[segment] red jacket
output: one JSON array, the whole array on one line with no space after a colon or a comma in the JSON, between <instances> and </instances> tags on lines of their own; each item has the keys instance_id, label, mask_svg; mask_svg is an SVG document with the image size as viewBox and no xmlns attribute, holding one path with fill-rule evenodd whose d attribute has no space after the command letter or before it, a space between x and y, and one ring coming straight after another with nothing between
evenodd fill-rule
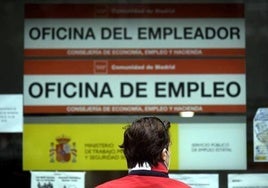
<instances>
[{"instance_id":1,"label":"red jacket","mask_svg":"<svg viewBox=\"0 0 268 188\"><path fill-rule=\"evenodd\" d=\"M179 181L172 179L168 178L167 169L161 163L155 168L150 169L152 170L139 170L131 171L127 176L104 183L96 187L97 188L189 188L191 187Z\"/></svg>"}]
</instances>

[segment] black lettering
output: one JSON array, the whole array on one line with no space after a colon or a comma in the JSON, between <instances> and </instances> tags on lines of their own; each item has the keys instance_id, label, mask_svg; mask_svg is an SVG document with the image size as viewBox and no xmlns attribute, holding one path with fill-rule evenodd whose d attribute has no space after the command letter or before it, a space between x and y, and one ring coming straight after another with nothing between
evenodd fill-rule
<instances>
[{"instance_id":1,"label":"black lettering","mask_svg":"<svg viewBox=\"0 0 268 188\"><path fill-rule=\"evenodd\" d=\"M78 91L80 99L82 96L83 98L83 93L84 89L82 84L83 83L79 82L79 93Z\"/></svg>"},{"instance_id":2,"label":"black lettering","mask_svg":"<svg viewBox=\"0 0 268 188\"><path fill-rule=\"evenodd\" d=\"M184 38L187 39L193 39L192 34L192 27L185 27L184 30Z\"/></svg>"},{"instance_id":3,"label":"black lettering","mask_svg":"<svg viewBox=\"0 0 268 188\"><path fill-rule=\"evenodd\" d=\"M214 39L216 34L216 32L214 28L210 27L206 27L205 32L205 38L208 39Z\"/></svg>"},{"instance_id":4,"label":"black lettering","mask_svg":"<svg viewBox=\"0 0 268 188\"><path fill-rule=\"evenodd\" d=\"M175 97L179 97L180 92L181 94L181 96L184 97L185 95L185 90L184 83L179 83L178 88L177 86L177 90L175 87L173 83L169 83L169 97L173 96L172 95L173 93Z\"/></svg>"},{"instance_id":5,"label":"black lettering","mask_svg":"<svg viewBox=\"0 0 268 188\"><path fill-rule=\"evenodd\" d=\"M211 97L211 94L206 94L205 91L205 83L203 82L201 82L201 96L204 97Z\"/></svg>"},{"instance_id":6,"label":"black lettering","mask_svg":"<svg viewBox=\"0 0 268 188\"><path fill-rule=\"evenodd\" d=\"M214 97L224 97L225 95L221 93L220 92L220 91L224 91L224 88L222 87L224 84L224 82L215 82L213 83L214 93Z\"/></svg>"},{"instance_id":7,"label":"black lettering","mask_svg":"<svg viewBox=\"0 0 268 188\"><path fill-rule=\"evenodd\" d=\"M146 82L139 82L137 83L136 84L136 88L137 88L136 92L136 96L139 97L147 97L147 95L145 94L143 94L140 92L145 91L146 91L146 87L143 88L142 86L146 86Z\"/></svg>"},{"instance_id":8,"label":"black lettering","mask_svg":"<svg viewBox=\"0 0 268 188\"><path fill-rule=\"evenodd\" d=\"M50 83L46 83L45 88L45 97L48 98L49 97L49 93L52 92L56 91L55 90L55 88L54 88L56 84L52 82L48 82Z\"/></svg>"},{"instance_id":9,"label":"black lettering","mask_svg":"<svg viewBox=\"0 0 268 188\"><path fill-rule=\"evenodd\" d=\"M163 30L163 38L166 39L167 37L168 36L172 34L173 32L172 28L166 27L164 27Z\"/></svg>"},{"instance_id":10,"label":"black lettering","mask_svg":"<svg viewBox=\"0 0 268 188\"><path fill-rule=\"evenodd\" d=\"M204 37L202 31L200 27L198 27L195 32L194 38L196 39L197 38L204 39Z\"/></svg>"},{"instance_id":11,"label":"black lettering","mask_svg":"<svg viewBox=\"0 0 268 188\"><path fill-rule=\"evenodd\" d=\"M124 82L122 84L121 82L120 89L120 96L123 97L129 97L133 94L133 90L134 90L132 85L130 83ZM129 92L126 92L126 90L127 88L128 90L127 91Z\"/></svg>"},{"instance_id":12,"label":"black lettering","mask_svg":"<svg viewBox=\"0 0 268 188\"><path fill-rule=\"evenodd\" d=\"M29 37L33 40L37 40L41 37L41 33L39 29L36 27L34 27L30 29L29 32Z\"/></svg>"},{"instance_id":13,"label":"black lettering","mask_svg":"<svg viewBox=\"0 0 268 188\"><path fill-rule=\"evenodd\" d=\"M122 28L120 27L116 27L114 28L113 29L113 36L115 37L112 37L116 40L120 40L123 39L122 34Z\"/></svg>"},{"instance_id":14,"label":"black lettering","mask_svg":"<svg viewBox=\"0 0 268 188\"><path fill-rule=\"evenodd\" d=\"M95 35L92 28L88 28L88 29L85 35L85 39L90 39L88 38L96 39ZM82 39L83 38L80 34L80 39ZM74 32L76 33L76 29ZM73 35L76 36L76 34Z\"/></svg>"},{"instance_id":15,"label":"black lettering","mask_svg":"<svg viewBox=\"0 0 268 188\"><path fill-rule=\"evenodd\" d=\"M105 82L102 88L100 95L100 97L104 97L103 96L108 94L110 97L113 97L113 95L110 88L108 83L106 82Z\"/></svg>"},{"instance_id":16,"label":"black lettering","mask_svg":"<svg viewBox=\"0 0 268 188\"><path fill-rule=\"evenodd\" d=\"M131 40L132 38L132 37L128 35L127 28L123 28L123 32L124 34L123 39L126 40Z\"/></svg>"},{"instance_id":17,"label":"black lettering","mask_svg":"<svg viewBox=\"0 0 268 188\"><path fill-rule=\"evenodd\" d=\"M83 39L84 38L84 34L83 30L81 31L82 30L78 30L78 28L72 28L74 29L70 28L69 29L69 39L71 40L72 39L76 40L77 39Z\"/></svg>"},{"instance_id":18,"label":"black lettering","mask_svg":"<svg viewBox=\"0 0 268 188\"><path fill-rule=\"evenodd\" d=\"M236 36L236 39L240 39L240 29L237 27L231 27L230 30L230 38L233 39L234 39L234 36Z\"/></svg>"},{"instance_id":19,"label":"black lettering","mask_svg":"<svg viewBox=\"0 0 268 188\"><path fill-rule=\"evenodd\" d=\"M91 96L96 98L99 97L103 97L106 95L110 96L108 97L113 97L113 95L108 83L106 81L105 83L101 85L100 83L96 82L91 84L86 82L87 83L78 82L80 83L70 82L64 83L64 84L60 82L50 82L42 84L35 82L31 84L30 85L28 91L29 95L34 98L37 98L42 96L46 98L48 98L52 96L53 95L58 98L64 97L69 98L80 97L80 98L84 97L86 98L91 97ZM141 88L142 92L143 88Z\"/></svg>"},{"instance_id":20,"label":"black lettering","mask_svg":"<svg viewBox=\"0 0 268 188\"><path fill-rule=\"evenodd\" d=\"M161 39L162 38L161 35L161 28L159 28L159 27L154 30L154 28L150 27L147 29L149 30L148 35L149 35L149 39Z\"/></svg>"},{"instance_id":21,"label":"black lettering","mask_svg":"<svg viewBox=\"0 0 268 188\"><path fill-rule=\"evenodd\" d=\"M51 27L46 27L40 28L34 27L29 30L29 36L32 40L36 40L40 39L45 40L45 39L56 40L78 40L76 39L86 40L90 38L95 39L95 35L92 28L86 28L88 29L82 28L76 28L68 27L70 28L62 27L57 28Z\"/></svg>"},{"instance_id":22,"label":"black lettering","mask_svg":"<svg viewBox=\"0 0 268 188\"><path fill-rule=\"evenodd\" d=\"M146 27L142 27L138 28L138 39L141 40L146 40L147 39L146 34Z\"/></svg>"},{"instance_id":23,"label":"black lettering","mask_svg":"<svg viewBox=\"0 0 268 188\"><path fill-rule=\"evenodd\" d=\"M227 94L232 97L236 97L240 94L241 90L241 88L239 84L240 83L235 82L231 82L227 84Z\"/></svg>"},{"instance_id":24,"label":"black lettering","mask_svg":"<svg viewBox=\"0 0 268 188\"><path fill-rule=\"evenodd\" d=\"M42 33L42 38L43 40L47 38L45 37L48 36L51 34L51 28L48 27L44 27ZM54 39L54 38L53 37L53 39Z\"/></svg>"},{"instance_id":25,"label":"black lettering","mask_svg":"<svg viewBox=\"0 0 268 188\"><path fill-rule=\"evenodd\" d=\"M227 28L223 27L220 27L217 31L218 38L222 39L222 40L227 38L228 36L228 32Z\"/></svg>"},{"instance_id":26,"label":"black lettering","mask_svg":"<svg viewBox=\"0 0 268 188\"><path fill-rule=\"evenodd\" d=\"M161 85L163 86L164 85L165 87L166 83L164 82L158 82L156 83L155 84L155 97L166 97L166 95L164 94L160 94L160 91L165 91L165 88L162 88Z\"/></svg>"},{"instance_id":27,"label":"black lettering","mask_svg":"<svg viewBox=\"0 0 268 188\"><path fill-rule=\"evenodd\" d=\"M62 40L66 39L67 38L67 34L65 33L67 33L67 29L63 27L61 27L56 30L56 35L57 39ZM56 39L54 37L51 39Z\"/></svg>"},{"instance_id":28,"label":"black lettering","mask_svg":"<svg viewBox=\"0 0 268 188\"><path fill-rule=\"evenodd\" d=\"M91 94L95 97L99 96L98 95L98 84L96 83L94 83L94 88L92 87L90 83L86 83L85 86L86 91L85 89L86 95L85 93L86 96L84 97L88 97L89 95L89 90Z\"/></svg>"},{"instance_id":29,"label":"black lettering","mask_svg":"<svg viewBox=\"0 0 268 188\"><path fill-rule=\"evenodd\" d=\"M39 83L35 82L33 83L29 86L29 90L28 91L29 95L33 98L38 98L42 95L43 91L42 85Z\"/></svg>"},{"instance_id":30,"label":"black lettering","mask_svg":"<svg viewBox=\"0 0 268 188\"><path fill-rule=\"evenodd\" d=\"M70 90L68 93L68 88L73 87L71 88L76 88L76 85L74 83L70 82L69 82L65 84L63 88L63 92L66 97L68 98L72 98L76 96L77 92L73 91L71 94Z\"/></svg>"},{"instance_id":31,"label":"black lettering","mask_svg":"<svg viewBox=\"0 0 268 188\"><path fill-rule=\"evenodd\" d=\"M186 96L191 97L192 92L194 92L198 90L199 88L198 84L195 82L188 82L187 84L188 92L187 90L188 95Z\"/></svg>"},{"instance_id":32,"label":"black lettering","mask_svg":"<svg viewBox=\"0 0 268 188\"><path fill-rule=\"evenodd\" d=\"M111 32L110 28L106 27L102 28L101 29L101 39L106 39L106 40L111 38L112 36L112 30Z\"/></svg>"}]
</instances>

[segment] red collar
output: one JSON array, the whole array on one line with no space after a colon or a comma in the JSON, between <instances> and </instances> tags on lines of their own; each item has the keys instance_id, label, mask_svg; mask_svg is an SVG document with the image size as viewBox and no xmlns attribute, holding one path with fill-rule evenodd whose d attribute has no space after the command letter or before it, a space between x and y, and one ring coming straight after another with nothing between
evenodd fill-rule
<instances>
[{"instance_id":1,"label":"red collar","mask_svg":"<svg viewBox=\"0 0 268 188\"><path fill-rule=\"evenodd\" d=\"M165 163L159 162L157 162L159 163L155 166L150 167L153 168L150 170L154 171L163 172L164 173L168 173L168 169L167 168L164 164Z\"/></svg>"},{"instance_id":2,"label":"red collar","mask_svg":"<svg viewBox=\"0 0 268 188\"><path fill-rule=\"evenodd\" d=\"M136 168L129 171L129 175L133 175L148 176L166 177L168 178L168 170L164 164L160 162L155 166L152 166L151 169L140 168Z\"/></svg>"}]
</instances>

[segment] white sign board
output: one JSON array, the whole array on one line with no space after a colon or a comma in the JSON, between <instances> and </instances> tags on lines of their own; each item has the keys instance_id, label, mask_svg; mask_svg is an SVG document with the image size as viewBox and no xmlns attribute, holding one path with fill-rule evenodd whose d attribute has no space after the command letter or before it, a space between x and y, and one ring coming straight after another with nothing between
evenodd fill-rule
<instances>
[{"instance_id":1,"label":"white sign board","mask_svg":"<svg viewBox=\"0 0 268 188\"><path fill-rule=\"evenodd\" d=\"M0 94L0 132L22 132L23 124L23 101L22 94Z\"/></svg>"},{"instance_id":2,"label":"white sign board","mask_svg":"<svg viewBox=\"0 0 268 188\"><path fill-rule=\"evenodd\" d=\"M39 171L31 171L31 188L36 188L43 187L47 188L51 187L56 188L84 188L85 186L85 172L59 172Z\"/></svg>"},{"instance_id":3,"label":"white sign board","mask_svg":"<svg viewBox=\"0 0 268 188\"><path fill-rule=\"evenodd\" d=\"M267 162L268 160L268 108L263 108L258 108L253 121L253 137L254 145L254 162Z\"/></svg>"},{"instance_id":4,"label":"white sign board","mask_svg":"<svg viewBox=\"0 0 268 188\"><path fill-rule=\"evenodd\" d=\"M115 60L27 60L24 64L24 99L25 113L59 112L60 113L153 113L157 112L162 113L177 113L181 111L210 112L245 112L246 103L245 64L243 59L162 59L146 60L148 59L130 60L119 59Z\"/></svg>"},{"instance_id":5,"label":"white sign board","mask_svg":"<svg viewBox=\"0 0 268 188\"><path fill-rule=\"evenodd\" d=\"M268 174L266 173L250 173L246 174L228 174L228 188L268 188Z\"/></svg>"},{"instance_id":6,"label":"white sign board","mask_svg":"<svg viewBox=\"0 0 268 188\"><path fill-rule=\"evenodd\" d=\"M170 173L169 176L170 178L178 180L183 182L190 186L192 188L219 188L219 175L217 174L180 174Z\"/></svg>"},{"instance_id":7,"label":"white sign board","mask_svg":"<svg viewBox=\"0 0 268 188\"><path fill-rule=\"evenodd\" d=\"M203 169L211 170L246 169L247 165L246 136L246 123L192 123L186 124L179 124L179 163L180 161L179 168L183 170L205 170ZM225 162L218 162L223 161Z\"/></svg>"},{"instance_id":8,"label":"white sign board","mask_svg":"<svg viewBox=\"0 0 268 188\"><path fill-rule=\"evenodd\" d=\"M218 55L223 56L245 56L245 29L244 8L243 4L189 4L167 3L155 4L150 4L41 4L26 4L25 11L24 47L26 56L125 56L131 57L136 56L212 56Z\"/></svg>"}]
</instances>

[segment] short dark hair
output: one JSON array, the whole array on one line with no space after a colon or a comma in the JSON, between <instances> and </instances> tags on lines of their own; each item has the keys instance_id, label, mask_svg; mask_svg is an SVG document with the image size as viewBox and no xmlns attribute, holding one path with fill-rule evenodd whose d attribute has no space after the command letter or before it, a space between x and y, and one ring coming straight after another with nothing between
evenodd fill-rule
<instances>
[{"instance_id":1,"label":"short dark hair","mask_svg":"<svg viewBox=\"0 0 268 188\"><path fill-rule=\"evenodd\" d=\"M142 165L144 162L148 162L152 166L156 166L158 162L162 161L161 154L164 148L168 149L170 141L170 137L169 133L170 123L166 121L162 121L156 117L144 117L135 121L131 124L126 127L124 134L124 138L123 142L119 147L122 148L127 161L128 168L132 168L136 166L136 164Z\"/></svg>"}]
</instances>

